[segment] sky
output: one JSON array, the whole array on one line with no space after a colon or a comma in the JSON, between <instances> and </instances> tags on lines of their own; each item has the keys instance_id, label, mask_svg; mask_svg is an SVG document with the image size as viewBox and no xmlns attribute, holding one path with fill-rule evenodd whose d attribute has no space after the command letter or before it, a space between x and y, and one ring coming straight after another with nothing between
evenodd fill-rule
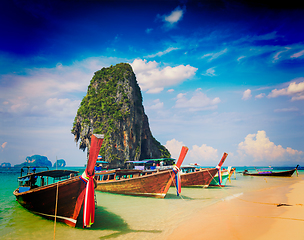
<instances>
[{"instance_id":1,"label":"sky","mask_svg":"<svg viewBox=\"0 0 304 240\"><path fill-rule=\"evenodd\" d=\"M143 103L153 136L171 152L173 158L178 158L182 146L187 146L189 150L184 163L197 163L203 166L216 166L224 153L229 153L224 166L304 166L304 9L294 1L282 2L273 5L267 1L218 0L184 1L83 1L61 1L15 0L0 2L0 163L9 162L13 165L23 163L27 156L38 155L46 156L53 164L58 159L64 159L68 166L83 166L86 162L86 153L79 149L71 130L80 103L95 72L103 68L123 62L131 64L143 96Z\"/></svg>"}]
</instances>

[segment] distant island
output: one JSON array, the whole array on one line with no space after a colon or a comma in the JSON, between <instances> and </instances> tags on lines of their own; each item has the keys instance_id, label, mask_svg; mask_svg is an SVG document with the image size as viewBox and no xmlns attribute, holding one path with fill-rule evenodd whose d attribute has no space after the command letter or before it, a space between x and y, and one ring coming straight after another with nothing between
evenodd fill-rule
<instances>
[{"instance_id":1,"label":"distant island","mask_svg":"<svg viewBox=\"0 0 304 240\"><path fill-rule=\"evenodd\" d=\"M59 167L65 167L66 165L66 163L64 159L60 159L56 161L53 166L54 168Z\"/></svg>"},{"instance_id":2,"label":"distant island","mask_svg":"<svg viewBox=\"0 0 304 240\"><path fill-rule=\"evenodd\" d=\"M24 163L14 165L14 167L18 168L30 166L31 167L50 167L48 168L54 167L52 168L61 167L65 167L66 165L66 163L64 159L61 159L57 160L52 166L52 162L48 160L49 159L45 156L37 155L27 156L25 162L22 162ZM12 167L11 163L5 162L4 162L0 164L0 167L5 168L10 168Z\"/></svg>"},{"instance_id":3,"label":"distant island","mask_svg":"<svg viewBox=\"0 0 304 240\"><path fill-rule=\"evenodd\" d=\"M11 164L9 163L4 162L0 164L0 167L11 167Z\"/></svg>"},{"instance_id":4,"label":"distant island","mask_svg":"<svg viewBox=\"0 0 304 240\"><path fill-rule=\"evenodd\" d=\"M48 160L49 159L45 156L38 155L34 155L30 157L29 156L27 157L25 162L20 164L14 165L14 167L18 167L31 166L39 166L52 167L52 162Z\"/></svg>"}]
</instances>

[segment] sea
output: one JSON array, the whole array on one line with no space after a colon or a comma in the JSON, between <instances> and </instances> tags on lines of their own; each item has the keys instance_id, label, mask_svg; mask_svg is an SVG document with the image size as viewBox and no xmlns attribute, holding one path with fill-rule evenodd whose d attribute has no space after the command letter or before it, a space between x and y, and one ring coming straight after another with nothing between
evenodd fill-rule
<instances>
[{"instance_id":1,"label":"sea","mask_svg":"<svg viewBox=\"0 0 304 240\"><path fill-rule=\"evenodd\" d=\"M81 213L75 228L70 227L62 223L52 221L36 215L23 208L15 199L13 192L18 186L17 178L20 176L20 169L10 168L0 168L0 191L1 195L0 199L0 239L32 240L41 239L47 240L55 239L59 240L80 239L93 240L106 239L163 239L168 235L173 232L176 226L190 218L194 214L207 208L212 205L222 201L227 201L241 196L245 193L254 191L279 185L289 185L295 183L304 179L304 169L300 168L291 178L275 177L261 177L243 176L243 170L255 171L254 167L236 167L236 172L227 183L225 187L191 188L182 188L181 196L177 196L175 187L171 187L164 199L160 199L148 197L127 196L118 194L104 193L95 191L97 201L97 205L95 211L95 222L90 229L83 229L82 224L82 215ZM84 171L84 167L65 167L65 169L75 170L81 173ZM281 167L279 168L274 168L273 171L289 170L295 167Z\"/></svg>"}]
</instances>

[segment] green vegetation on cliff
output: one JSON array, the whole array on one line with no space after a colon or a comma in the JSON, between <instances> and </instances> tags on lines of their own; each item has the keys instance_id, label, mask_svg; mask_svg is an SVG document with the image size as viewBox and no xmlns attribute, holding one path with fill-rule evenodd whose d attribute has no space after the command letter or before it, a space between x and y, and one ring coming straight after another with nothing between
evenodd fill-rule
<instances>
[{"instance_id":1,"label":"green vegetation on cliff","mask_svg":"<svg viewBox=\"0 0 304 240\"><path fill-rule=\"evenodd\" d=\"M89 145L90 134L95 133L103 133L105 137L100 154L110 162L116 161L123 163L125 160L138 159L148 156L161 157L170 157L169 151L152 137L149 127L147 116L145 115L142 103L142 95L131 66L126 63L121 63L107 68L103 68L95 73L88 87L87 94L83 99L77 112L74 122L72 132L75 136L76 141L80 140L80 149L85 150Z\"/></svg>"},{"instance_id":2,"label":"green vegetation on cliff","mask_svg":"<svg viewBox=\"0 0 304 240\"><path fill-rule=\"evenodd\" d=\"M94 119L93 133L103 133L107 132L106 136L109 136L109 133L116 129L114 122L125 120L129 116L130 112L129 105L130 107L130 101L126 92L126 85L123 84L126 77L133 73L132 69L130 65L121 63L114 67L104 68L96 72L92 79L88 88L87 94L82 101L74 121L74 128L77 122L77 116L81 116L83 119L82 121L87 124L90 124L90 119ZM138 101L142 102L142 98L140 94Z\"/></svg>"}]
</instances>

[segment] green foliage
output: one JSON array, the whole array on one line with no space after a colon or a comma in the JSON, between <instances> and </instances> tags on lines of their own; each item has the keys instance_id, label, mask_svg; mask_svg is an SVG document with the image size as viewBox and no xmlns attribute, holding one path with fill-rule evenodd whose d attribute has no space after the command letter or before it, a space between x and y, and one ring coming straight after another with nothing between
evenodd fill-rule
<instances>
[{"instance_id":1,"label":"green foliage","mask_svg":"<svg viewBox=\"0 0 304 240\"><path fill-rule=\"evenodd\" d=\"M90 119L94 119L94 126L93 124L94 133L105 133L105 131L112 132L116 130L115 122L124 120L128 118L130 114L130 100L128 97L128 93L125 91L122 83L128 79L133 72L131 66L125 63L121 63L107 68L103 68L95 73L88 87L87 95L82 100L73 124L75 128L77 118L79 115L83 119L82 123L90 126Z\"/></svg>"},{"instance_id":2,"label":"green foliage","mask_svg":"<svg viewBox=\"0 0 304 240\"><path fill-rule=\"evenodd\" d=\"M171 158L171 154L170 153L167 149L168 148L166 148L162 145L152 136L154 143L158 148L160 150L161 154L160 158Z\"/></svg>"},{"instance_id":3,"label":"green foliage","mask_svg":"<svg viewBox=\"0 0 304 240\"><path fill-rule=\"evenodd\" d=\"M129 119L130 118L131 106L135 107L135 111L139 114L143 114L142 105L142 101L143 101L140 89L136 81L129 82L130 80L136 78L130 65L126 63L121 63L114 66L103 68L95 73L89 84L86 95L82 100L78 109L73 125L72 133L79 138L80 132L84 139L89 136L84 136L91 131L98 134L104 134L104 141L101 148L100 153L103 156L107 155L107 161L118 161L118 157L111 152L113 145L110 141L115 134L119 134L121 123ZM155 142L154 143L160 151L162 155L161 157L170 157L170 154L166 148L153 138ZM135 128L135 136L140 136L140 126L136 125ZM136 158L140 158L140 143L136 148ZM85 150L86 146L85 140L84 142L80 142L80 148ZM131 93L132 87L134 88Z\"/></svg>"}]
</instances>

